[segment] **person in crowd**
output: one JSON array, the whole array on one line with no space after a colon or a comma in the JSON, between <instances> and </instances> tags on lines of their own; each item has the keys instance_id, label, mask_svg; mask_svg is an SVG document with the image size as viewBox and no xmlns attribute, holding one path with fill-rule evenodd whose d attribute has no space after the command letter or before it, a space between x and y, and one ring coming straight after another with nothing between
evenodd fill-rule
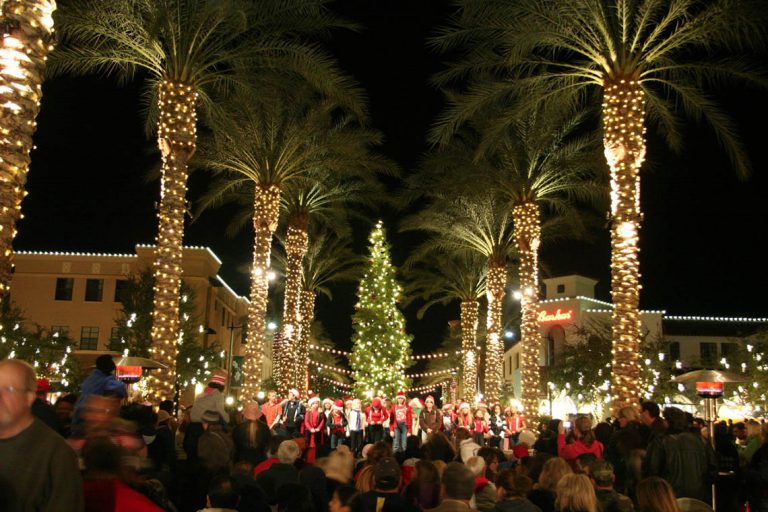
<instances>
[{"instance_id":1,"label":"person in crowd","mask_svg":"<svg viewBox=\"0 0 768 512\"><path fill-rule=\"evenodd\" d=\"M152 461L156 470L162 472L170 472L176 469L176 452L174 435L170 425L171 417L166 410L159 410L156 416L156 424L154 432L154 440L147 446L149 459Z\"/></svg>"},{"instance_id":2,"label":"person in crowd","mask_svg":"<svg viewBox=\"0 0 768 512\"><path fill-rule=\"evenodd\" d=\"M589 475L595 488L595 492L600 508L600 512L633 512L634 508L631 499L624 495L617 492L614 488L615 476L613 466L606 460L594 460L589 467Z\"/></svg>"},{"instance_id":3,"label":"person in crowd","mask_svg":"<svg viewBox=\"0 0 768 512\"><path fill-rule=\"evenodd\" d=\"M331 490L339 486L348 485L353 484L354 459L350 451L343 444L339 448L334 451L326 458L323 468L326 480L326 489Z\"/></svg>"},{"instance_id":4,"label":"person in crowd","mask_svg":"<svg viewBox=\"0 0 768 512\"><path fill-rule=\"evenodd\" d=\"M710 445L701 436L690 432L685 412L675 407L669 407L664 409L667 429L665 434L653 438L648 447L643 464L643 476L659 476L670 483L677 497L691 497L705 502L710 500L710 488L717 471L714 453Z\"/></svg>"},{"instance_id":5,"label":"person in crowd","mask_svg":"<svg viewBox=\"0 0 768 512\"><path fill-rule=\"evenodd\" d=\"M489 481L494 482L498 474L501 469L501 465L507 461L503 451L497 448L483 447L477 451L477 456L482 457L485 463L485 467L484 472L485 476Z\"/></svg>"},{"instance_id":6,"label":"person in crowd","mask_svg":"<svg viewBox=\"0 0 768 512\"><path fill-rule=\"evenodd\" d=\"M593 429L594 434L596 439L602 443L606 448L610 440L615 431L614 427L607 421L602 421L597 424Z\"/></svg>"},{"instance_id":7,"label":"person in crowd","mask_svg":"<svg viewBox=\"0 0 768 512\"><path fill-rule=\"evenodd\" d=\"M449 438L445 435L443 431L435 431L430 437L426 444L423 445L422 450L425 458L433 461L440 460L446 463L450 462L456 459L456 452Z\"/></svg>"},{"instance_id":8,"label":"person in crowd","mask_svg":"<svg viewBox=\"0 0 768 512\"><path fill-rule=\"evenodd\" d=\"M559 482L564 476L572 473L570 465L563 459L559 457L552 457L545 462L533 490L528 495L529 500L537 506L544 512L551 512L555 510L556 492L557 486Z\"/></svg>"},{"instance_id":9,"label":"person in crowd","mask_svg":"<svg viewBox=\"0 0 768 512\"><path fill-rule=\"evenodd\" d=\"M739 497L742 476L738 450L729 434L727 425L723 420L714 424L714 432L715 450L717 465L716 497L718 510L739 510L738 496Z\"/></svg>"},{"instance_id":10,"label":"person in crowd","mask_svg":"<svg viewBox=\"0 0 768 512\"><path fill-rule=\"evenodd\" d=\"M475 416L472 423L471 429L473 441L480 446L484 446L486 438L489 436L489 429L485 414L486 408L478 406L477 410L475 412Z\"/></svg>"},{"instance_id":11,"label":"person in crowd","mask_svg":"<svg viewBox=\"0 0 768 512\"><path fill-rule=\"evenodd\" d=\"M374 397L370 405L366 410L366 420L368 439L368 443L375 444L384 439L383 428L384 423L388 420L389 415L386 408L379 397Z\"/></svg>"},{"instance_id":12,"label":"person in crowd","mask_svg":"<svg viewBox=\"0 0 768 512\"><path fill-rule=\"evenodd\" d=\"M106 436L90 438L83 448L84 473L83 492L86 512L161 512L164 510L147 497L128 486L121 478L121 463L123 450Z\"/></svg>"},{"instance_id":13,"label":"person in crowd","mask_svg":"<svg viewBox=\"0 0 768 512\"><path fill-rule=\"evenodd\" d=\"M548 453L554 456L558 456L558 434L563 428L563 421L558 419L552 419L549 423L546 429L542 430L538 438L533 445L533 449L538 453Z\"/></svg>"},{"instance_id":14,"label":"person in crowd","mask_svg":"<svg viewBox=\"0 0 768 512\"><path fill-rule=\"evenodd\" d=\"M352 486L341 486L334 489L329 505L329 512L364 512L364 507L359 492Z\"/></svg>"},{"instance_id":15,"label":"person in crowd","mask_svg":"<svg viewBox=\"0 0 768 512\"><path fill-rule=\"evenodd\" d=\"M54 510L81 511L84 505L82 483L76 455L60 435L49 428L33 415L31 409L36 394L37 384L34 369L26 362L14 359L0 360L0 510L11 512L34 510Z\"/></svg>"},{"instance_id":16,"label":"person in crowd","mask_svg":"<svg viewBox=\"0 0 768 512\"><path fill-rule=\"evenodd\" d=\"M277 451L277 456L278 462L273 464L266 470L258 474L256 478L256 482L264 492L266 501L271 505L277 505L277 492L281 486L290 483L299 483L299 473L295 465L301 454L300 448L296 442L292 440L286 440L281 442Z\"/></svg>"},{"instance_id":17,"label":"person in crowd","mask_svg":"<svg viewBox=\"0 0 768 512\"><path fill-rule=\"evenodd\" d=\"M239 512L271 512L263 491L253 478L254 466L245 460L240 460L235 463L230 474L235 483L235 487L240 499L238 507ZM182 511L181 506L178 510Z\"/></svg>"},{"instance_id":18,"label":"person in crowd","mask_svg":"<svg viewBox=\"0 0 768 512\"><path fill-rule=\"evenodd\" d=\"M409 435L419 436L420 442L422 441L422 433L420 425L420 415L424 407L423 403L419 398L415 397L410 400L408 404L411 411L411 422L409 431Z\"/></svg>"},{"instance_id":19,"label":"person in crowd","mask_svg":"<svg viewBox=\"0 0 768 512\"><path fill-rule=\"evenodd\" d=\"M347 434L349 437L351 451L355 457L360 457L363 444L365 428L366 429L365 416L362 410L362 402L358 399L353 399L351 402L351 408L347 417Z\"/></svg>"},{"instance_id":20,"label":"person in crowd","mask_svg":"<svg viewBox=\"0 0 768 512\"><path fill-rule=\"evenodd\" d=\"M569 474L564 476L557 484L556 491L557 497L555 507L556 512L599 512L595 492L593 487L589 479L586 475L576 474Z\"/></svg>"},{"instance_id":21,"label":"person in crowd","mask_svg":"<svg viewBox=\"0 0 768 512\"><path fill-rule=\"evenodd\" d=\"M644 436L643 445L646 446L656 437L663 435L666 430L666 423L661 417L661 412L659 406L655 402L649 401L645 401L641 403L641 410L640 419L645 427L643 430Z\"/></svg>"},{"instance_id":22,"label":"person in crowd","mask_svg":"<svg viewBox=\"0 0 768 512\"><path fill-rule=\"evenodd\" d=\"M109 394L124 399L127 395L125 384L118 379L114 374L116 370L116 366L111 355L105 354L100 356L96 360L96 367L88 377L83 381L78 399L75 405L73 415L73 422L76 429L80 426L81 422L80 416L82 409L91 395L105 395Z\"/></svg>"},{"instance_id":23,"label":"person in crowd","mask_svg":"<svg viewBox=\"0 0 768 512\"><path fill-rule=\"evenodd\" d=\"M527 497L533 486L533 482L528 476L516 474L514 470L508 469L501 472L496 479L497 495L497 503L491 512L541 512L541 509L528 500Z\"/></svg>"},{"instance_id":24,"label":"person in crowd","mask_svg":"<svg viewBox=\"0 0 768 512\"><path fill-rule=\"evenodd\" d=\"M475 484L474 476L471 470L461 463L455 462L451 462L446 467L442 477L441 494L442 500L439 506L431 510L431 512L463 512L471 510L470 503L474 494Z\"/></svg>"},{"instance_id":25,"label":"person in crowd","mask_svg":"<svg viewBox=\"0 0 768 512\"><path fill-rule=\"evenodd\" d=\"M71 436L71 426L74 410L74 406L77 401L77 395L73 394L66 394L58 398L54 406L59 426L59 432L65 439Z\"/></svg>"},{"instance_id":26,"label":"person in crowd","mask_svg":"<svg viewBox=\"0 0 768 512\"><path fill-rule=\"evenodd\" d=\"M50 391L50 381L45 378L37 378L36 397L32 405L32 414L53 430L59 432L60 428L56 412L52 404L48 401L47 396Z\"/></svg>"},{"instance_id":27,"label":"person in crowd","mask_svg":"<svg viewBox=\"0 0 768 512\"><path fill-rule=\"evenodd\" d=\"M322 400L322 410L324 417L324 440L325 444L330 444L330 425L331 415L333 408L335 402L333 398L327 397Z\"/></svg>"},{"instance_id":28,"label":"person in crowd","mask_svg":"<svg viewBox=\"0 0 768 512\"><path fill-rule=\"evenodd\" d=\"M596 440L592 428L592 420L587 416L582 415L576 418L574 422L572 431L574 439L574 443L566 444L565 433L565 429L562 421L559 425L557 441L558 449L558 455L572 463L577 456L583 453L593 453L598 458L602 458L603 444Z\"/></svg>"},{"instance_id":29,"label":"person in crowd","mask_svg":"<svg viewBox=\"0 0 768 512\"><path fill-rule=\"evenodd\" d=\"M452 438L453 436L456 425L455 424L454 406L450 403L445 403L442 408L442 431L448 438Z\"/></svg>"},{"instance_id":30,"label":"person in crowd","mask_svg":"<svg viewBox=\"0 0 768 512\"><path fill-rule=\"evenodd\" d=\"M512 443L518 443L518 437L521 431L527 427L525 418L519 410L518 408L513 406L509 409L509 413L506 417L507 429L507 433Z\"/></svg>"},{"instance_id":31,"label":"person in crowd","mask_svg":"<svg viewBox=\"0 0 768 512\"><path fill-rule=\"evenodd\" d=\"M425 398L424 405L424 409L420 412L419 419L419 424L422 435L422 442L427 442L430 435L443 429L443 420L442 413L435 406L435 401L433 396L430 395Z\"/></svg>"},{"instance_id":32,"label":"person in crowd","mask_svg":"<svg viewBox=\"0 0 768 512\"><path fill-rule=\"evenodd\" d=\"M283 405L282 410L281 422L283 427L286 431L288 436L293 438L301 436L300 430L304 423L305 409L299 398L300 395L297 389L290 389L288 399Z\"/></svg>"},{"instance_id":33,"label":"person in crowd","mask_svg":"<svg viewBox=\"0 0 768 512\"><path fill-rule=\"evenodd\" d=\"M304 430L306 438L306 444L307 448L316 450L323 445L325 434L325 414L320 408L320 399L315 396L308 400L308 405L309 409L306 413L304 419Z\"/></svg>"},{"instance_id":34,"label":"person in crowd","mask_svg":"<svg viewBox=\"0 0 768 512\"><path fill-rule=\"evenodd\" d=\"M201 416L203 430L204 430L198 441L197 454L202 468L210 475L221 473L228 472L233 461L234 451L234 443L230 435L226 432L222 423L222 419L218 411L212 410L206 412Z\"/></svg>"},{"instance_id":35,"label":"person in crowd","mask_svg":"<svg viewBox=\"0 0 768 512\"><path fill-rule=\"evenodd\" d=\"M748 465L752 457L762 444L761 433L761 426L759 422L753 419L745 421L745 434L746 436L744 442L743 449L740 453L741 457L742 465Z\"/></svg>"},{"instance_id":36,"label":"person in crowd","mask_svg":"<svg viewBox=\"0 0 768 512\"><path fill-rule=\"evenodd\" d=\"M499 403L494 403L491 408L491 413L488 422L488 426L490 435L489 444L492 447L500 448L504 446L504 442L506 435L506 431L507 427L506 423L506 419L503 414Z\"/></svg>"},{"instance_id":37,"label":"person in crowd","mask_svg":"<svg viewBox=\"0 0 768 512\"><path fill-rule=\"evenodd\" d=\"M267 452L267 459L254 467L253 476L255 478L262 472L268 469L274 464L279 462L277 456L277 452L281 443L286 440L288 440L287 436L283 436L273 435L270 440Z\"/></svg>"},{"instance_id":38,"label":"person in crowd","mask_svg":"<svg viewBox=\"0 0 768 512\"><path fill-rule=\"evenodd\" d=\"M473 418L471 411L470 404L467 402L460 402L459 409L456 418L456 429L465 429L470 432L472 428Z\"/></svg>"},{"instance_id":39,"label":"person in crowd","mask_svg":"<svg viewBox=\"0 0 768 512\"><path fill-rule=\"evenodd\" d=\"M204 391L195 401L189 411L190 415L190 422L187 426L184 433L184 450L187 456L187 460L192 463L196 462L198 457L197 450L199 438L203 435L202 415L208 411L213 411L217 412L224 422L228 424L230 420L229 415L226 409L226 398L223 393L225 389L226 379L222 373L218 372L213 375Z\"/></svg>"},{"instance_id":40,"label":"person in crowd","mask_svg":"<svg viewBox=\"0 0 768 512\"><path fill-rule=\"evenodd\" d=\"M315 460L314 465L307 465L299 471L299 483L304 486L309 490L315 511L326 511L329 497L337 485L337 482L326 478L326 474L328 458L325 456Z\"/></svg>"},{"instance_id":41,"label":"person in crowd","mask_svg":"<svg viewBox=\"0 0 768 512\"><path fill-rule=\"evenodd\" d=\"M269 445L270 435L269 427L262 419L262 413L258 404L253 402L245 405L242 412L244 421L233 428L232 433L232 437L235 448L235 461L246 460L255 466L266 459L266 453Z\"/></svg>"},{"instance_id":42,"label":"person in crowd","mask_svg":"<svg viewBox=\"0 0 768 512\"><path fill-rule=\"evenodd\" d=\"M420 437L413 435L409 435L406 441L406 450L402 452L397 452L394 456L395 458L401 466L402 476L402 483L407 484L409 483L413 473L415 465L421 458L422 451L420 445Z\"/></svg>"},{"instance_id":43,"label":"person in crowd","mask_svg":"<svg viewBox=\"0 0 768 512\"><path fill-rule=\"evenodd\" d=\"M404 496L409 503L422 511L436 507L439 503L440 497L440 475L435 464L427 460L420 460L415 465L413 474L410 482L404 490Z\"/></svg>"},{"instance_id":44,"label":"person in crowd","mask_svg":"<svg viewBox=\"0 0 768 512\"><path fill-rule=\"evenodd\" d=\"M330 446L331 450L335 450L337 446L341 445L346 436L348 420L344 413L344 402L339 399L334 402L331 410L329 422Z\"/></svg>"},{"instance_id":45,"label":"person in crowd","mask_svg":"<svg viewBox=\"0 0 768 512\"><path fill-rule=\"evenodd\" d=\"M672 486L664 479L657 477L649 477L640 481L636 489L637 507L637 512L680 512Z\"/></svg>"},{"instance_id":46,"label":"person in crowd","mask_svg":"<svg viewBox=\"0 0 768 512\"><path fill-rule=\"evenodd\" d=\"M280 424L282 413L282 406L285 401L282 402L278 400L277 393L274 391L269 391L267 395L267 401L261 405L261 411L263 415L265 423L270 430L274 429Z\"/></svg>"},{"instance_id":47,"label":"person in crowd","mask_svg":"<svg viewBox=\"0 0 768 512\"><path fill-rule=\"evenodd\" d=\"M768 423L763 423L761 431L762 444L753 455L748 466L745 469L745 488L751 510L762 512L768 512Z\"/></svg>"},{"instance_id":48,"label":"person in crowd","mask_svg":"<svg viewBox=\"0 0 768 512\"><path fill-rule=\"evenodd\" d=\"M208 489L206 499L206 507L198 512L236 512L240 502L240 498L235 481L229 476L219 476L212 480Z\"/></svg>"},{"instance_id":49,"label":"person in crowd","mask_svg":"<svg viewBox=\"0 0 768 512\"><path fill-rule=\"evenodd\" d=\"M575 473L580 474L584 474L589 477L590 464L596 460L598 460L594 453L590 452L579 454L574 460L574 464L573 468Z\"/></svg>"},{"instance_id":50,"label":"person in crowd","mask_svg":"<svg viewBox=\"0 0 768 512\"><path fill-rule=\"evenodd\" d=\"M290 482L283 485L277 490L275 507L278 512L315 512L315 508L312 499L311 492L306 486L299 483Z\"/></svg>"},{"instance_id":51,"label":"person in crowd","mask_svg":"<svg viewBox=\"0 0 768 512\"><path fill-rule=\"evenodd\" d=\"M641 418L636 409L628 406L620 409L618 413L618 423L619 427L612 435L605 450L604 458L611 463L615 473L615 488L621 493L625 494L636 486L635 474L630 465L632 453L636 450L645 450L645 437Z\"/></svg>"},{"instance_id":52,"label":"person in crowd","mask_svg":"<svg viewBox=\"0 0 768 512\"><path fill-rule=\"evenodd\" d=\"M405 451L407 436L410 435L412 422L412 412L410 407L406 403L406 394L401 391L397 393L395 406L393 405L389 414L390 420L390 434L393 438L393 451L396 453L400 451Z\"/></svg>"},{"instance_id":53,"label":"person in crowd","mask_svg":"<svg viewBox=\"0 0 768 512\"><path fill-rule=\"evenodd\" d=\"M374 471L376 464L381 460L385 458L389 458L393 456L391 444L384 441L379 441L368 449L367 453L363 450L366 458L363 467L358 470L355 476L356 486L359 491L363 493L371 490L375 487Z\"/></svg>"},{"instance_id":54,"label":"person in crowd","mask_svg":"<svg viewBox=\"0 0 768 512\"><path fill-rule=\"evenodd\" d=\"M363 493L361 497L365 510L369 512L388 512L415 511L416 509L410 505L404 497L400 495L399 488L401 481L401 470L399 465L395 459L391 457L386 457L377 462L373 469L374 483L374 489L370 491Z\"/></svg>"},{"instance_id":55,"label":"person in crowd","mask_svg":"<svg viewBox=\"0 0 768 512\"><path fill-rule=\"evenodd\" d=\"M474 442L470 430L459 426L455 434L456 450L459 462L464 462L474 455L476 455L481 446Z\"/></svg>"},{"instance_id":56,"label":"person in crowd","mask_svg":"<svg viewBox=\"0 0 768 512\"><path fill-rule=\"evenodd\" d=\"M464 463L472 472L475 478L474 503L476 509L482 512L488 511L494 508L497 496L495 484L486 478L485 473L486 468L484 459L479 456L472 456Z\"/></svg>"}]
</instances>

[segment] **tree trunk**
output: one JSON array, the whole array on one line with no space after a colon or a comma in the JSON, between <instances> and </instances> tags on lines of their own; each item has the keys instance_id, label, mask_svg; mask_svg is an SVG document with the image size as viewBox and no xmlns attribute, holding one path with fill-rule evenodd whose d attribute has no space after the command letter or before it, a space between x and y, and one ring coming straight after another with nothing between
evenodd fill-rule
<instances>
[{"instance_id":1,"label":"tree trunk","mask_svg":"<svg viewBox=\"0 0 768 512\"><path fill-rule=\"evenodd\" d=\"M516 241L519 253L519 272L522 296L521 303L521 345L522 349L521 366L521 395L520 400L529 419L535 422L538 415L539 396L541 391L540 374L540 354L541 338L537 318L537 306L539 285L538 262L538 252L541 236L540 208L536 202L518 204L512 208Z\"/></svg>"},{"instance_id":2,"label":"tree trunk","mask_svg":"<svg viewBox=\"0 0 768 512\"><path fill-rule=\"evenodd\" d=\"M16 223L21 217L21 203L26 194L25 187L37 117L39 111L46 57L52 48L51 40L53 29L52 13L56 7L55 0L7 0L0 5L0 15L2 43L0 59L0 305L7 299L12 275L12 245L16 232Z\"/></svg>"},{"instance_id":3,"label":"tree trunk","mask_svg":"<svg viewBox=\"0 0 768 512\"><path fill-rule=\"evenodd\" d=\"M488 307L486 353L485 370L485 402L492 403L499 400L502 386L503 354L502 321L502 308L506 285L506 264L489 260L486 284Z\"/></svg>"},{"instance_id":4,"label":"tree trunk","mask_svg":"<svg viewBox=\"0 0 768 512\"><path fill-rule=\"evenodd\" d=\"M262 186L257 184L255 190L253 226L255 234L254 239L253 266L251 273L251 284L246 341L243 393L246 400L252 400L259 388L262 377L268 295L268 276L269 272L272 240L279 218L280 188L274 185Z\"/></svg>"},{"instance_id":5,"label":"tree trunk","mask_svg":"<svg viewBox=\"0 0 768 512\"><path fill-rule=\"evenodd\" d=\"M462 342L461 348L462 352L462 395L464 399L473 402L476 400L477 392L477 373L478 367L476 345L477 330L478 326L479 304L475 299L470 301L462 301L460 305L461 332Z\"/></svg>"},{"instance_id":6,"label":"tree trunk","mask_svg":"<svg viewBox=\"0 0 768 512\"><path fill-rule=\"evenodd\" d=\"M300 389L308 389L309 385L309 346L311 339L311 328L314 321L316 295L314 292L303 290L301 294L299 309L300 322L296 347L296 361L299 372L303 378L299 383L303 385Z\"/></svg>"},{"instance_id":7,"label":"tree trunk","mask_svg":"<svg viewBox=\"0 0 768 512\"><path fill-rule=\"evenodd\" d=\"M640 180L639 171L645 156L644 93L635 78L617 78L605 80L602 118L604 133L604 150L611 172L611 245L612 249L611 268L611 293L614 306L612 314L612 405L614 413L627 406L637 406L640 395L639 386L639 345L641 334L639 307L640 281L638 239L641 218L640 203Z\"/></svg>"},{"instance_id":8,"label":"tree trunk","mask_svg":"<svg viewBox=\"0 0 768 512\"><path fill-rule=\"evenodd\" d=\"M162 158L162 172L154 269L155 280L151 357L166 365L167 369L153 373L150 378L150 389L158 399L172 399L175 393L177 344L179 336L179 308L182 267L184 220L186 209L185 197L187 188L188 164L196 148L196 104L198 95L192 86L165 80L160 84L159 105L158 143Z\"/></svg>"},{"instance_id":9,"label":"tree trunk","mask_svg":"<svg viewBox=\"0 0 768 512\"><path fill-rule=\"evenodd\" d=\"M287 263L284 293L284 308L282 324L284 342L288 348L287 352L288 358L286 367L282 373L282 377L289 387L302 388L305 380L306 365L302 363L299 352L298 341L300 314L300 297L302 284L303 260L308 248L308 218L305 214L292 218L288 227L285 248L287 255Z\"/></svg>"}]
</instances>

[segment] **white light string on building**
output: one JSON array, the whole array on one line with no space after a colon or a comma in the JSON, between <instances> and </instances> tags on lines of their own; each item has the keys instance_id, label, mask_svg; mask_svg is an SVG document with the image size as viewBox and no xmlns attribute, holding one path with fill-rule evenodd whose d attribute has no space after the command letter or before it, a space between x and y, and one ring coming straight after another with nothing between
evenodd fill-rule
<instances>
[{"instance_id":1,"label":"white light string on building","mask_svg":"<svg viewBox=\"0 0 768 512\"><path fill-rule=\"evenodd\" d=\"M319 346L310 343L309 347L310 349L335 355L339 355L347 357L352 356L351 352ZM439 353L427 354L415 354L411 356L410 360L427 360L450 357L452 353L446 352L437 352ZM455 354L460 354L460 351L456 351Z\"/></svg>"},{"instance_id":2,"label":"white light string on building","mask_svg":"<svg viewBox=\"0 0 768 512\"><path fill-rule=\"evenodd\" d=\"M452 368L427 372L409 374L405 375L410 378L426 377L444 374L454 372L459 372L457 367Z\"/></svg>"},{"instance_id":3,"label":"white light string on building","mask_svg":"<svg viewBox=\"0 0 768 512\"><path fill-rule=\"evenodd\" d=\"M352 385L344 383L322 376L320 376L316 378L323 381L324 381L333 385L341 389L347 390L351 389Z\"/></svg>"},{"instance_id":4,"label":"white light string on building","mask_svg":"<svg viewBox=\"0 0 768 512\"><path fill-rule=\"evenodd\" d=\"M310 361L310 365L311 364L319 368L332 371L341 373L347 375L351 375L353 372L350 370L335 367L314 361Z\"/></svg>"},{"instance_id":5,"label":"white light string on building","mask_svg":"<svg viewBox=\"0 0 768 512\"><path fill-rule=\"evenodd\" d=\"M442 386L446 386L448 384L447 381L444 381L439 383L411 388L407 391L418 393L429 392L433 391Z\"/></svg>"}]
</instances>

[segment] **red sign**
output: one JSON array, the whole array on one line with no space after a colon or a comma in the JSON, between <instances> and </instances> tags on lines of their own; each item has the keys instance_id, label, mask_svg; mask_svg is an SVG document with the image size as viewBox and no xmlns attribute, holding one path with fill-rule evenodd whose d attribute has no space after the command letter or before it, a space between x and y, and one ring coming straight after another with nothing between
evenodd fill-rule
<instances>
[{"instance_id":1,"label":"red sign","mask_svg":"<svg viewBox=\"0 0 768 512\"><path fill-rule=\"evenodd\" d=\"M573 320L573 310L569 310L563 311L560 309L558 309L554 312L540 311L538 314L537 320L539 323L543 323L563 321Z\"/></svg>"}]
</instances>

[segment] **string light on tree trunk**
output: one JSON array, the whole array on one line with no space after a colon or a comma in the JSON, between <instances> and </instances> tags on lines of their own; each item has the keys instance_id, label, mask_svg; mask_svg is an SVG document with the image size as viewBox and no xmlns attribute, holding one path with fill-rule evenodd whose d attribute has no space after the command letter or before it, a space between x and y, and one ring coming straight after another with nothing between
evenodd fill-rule
<instances>
[{"instance_id":1,"label":"string light on tree trunk","mask_svg":"<svg viewBox=\"0 0 768 512\"><path fill-rule=\"evenodd\" d=\"M501 393L503 374L503 366L502 309L506 286L506 263L489 260L486 282L486 293L488 304L486 354L485 381L485 397L490 402L498 401Z\"/></svg>"},{"instance_id":2,"label":"string light on tree trunk","mask_svg":"<svg viewBox=\"0 0 768 512\"><path fill-rule=\"evenodd\" d=\"M475 351L479 312L479 305L477 301L462 301L460 305L460 315L462 343L461 349L462 359L462 390L463 396L470 397L476 396L477 392L477 355Z\"/></svg>"},{"instance_id":3,"label":"string light on tree trunk","mask_svg":"<svg viewBox=\"0 0 768 512\"><path fill-rule=\"evenodd\" d=\"M287 375L282 379L287 382L289 388L303 388L306 374L306 357L303 361L299 344L299 335L301 314L300 309L300 299L303 267L302 263L308 248L308 217L305 215L292 218L287 231L285 246L287 261L286 275L284 291L283 333L285 342L288 348L287 359L283 363L283 368L276 368Z\"/></svg>"}]
</instances>

